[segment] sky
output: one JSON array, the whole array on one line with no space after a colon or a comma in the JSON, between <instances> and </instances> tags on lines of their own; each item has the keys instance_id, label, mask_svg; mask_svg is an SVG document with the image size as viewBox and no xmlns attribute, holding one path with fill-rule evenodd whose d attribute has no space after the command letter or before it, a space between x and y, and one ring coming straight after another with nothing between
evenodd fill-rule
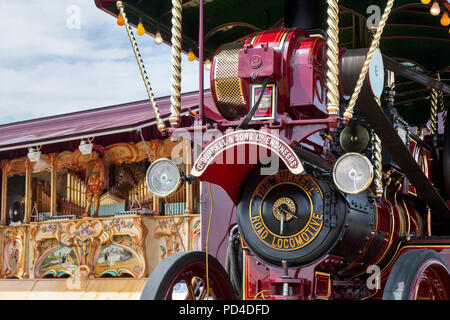
<instances>
[{"instance_id":1,"label":"sky","mask_svg":"<svg viewBox=\"0 0 450 320\"><path fill-rule=\"evenodd\" d=\"M0 11L2 15L0 22L0 124L8 123L142 100L148 98L128 36L124 28L117 25L115 18L98 9L92 0L0 0ZM170 47L164 44L156 45L150 35L138 36L133 28L155 97L170 96ZM182 92L194 91L198 89L198 61L190 62L183 54L182 63ZM209 87L209 73L205 71L205 87Z\"/></svg>"}]
</instances>

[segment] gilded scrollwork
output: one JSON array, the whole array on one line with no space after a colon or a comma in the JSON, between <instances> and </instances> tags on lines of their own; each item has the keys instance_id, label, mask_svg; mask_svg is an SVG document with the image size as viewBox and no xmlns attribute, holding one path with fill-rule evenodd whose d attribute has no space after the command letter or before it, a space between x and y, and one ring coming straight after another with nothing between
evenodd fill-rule
<instances>
[{"instance_id":1,"label":"gilded scrollwork","mask_svg":"<svg viewBox=\"0 0 450 320\"><path fill-rule=\"evenodd\" d=\"M190 245L189 250L200 251L202 250L201 245L201 220L199 215L189 220L191 221L190 222L190 227L189 225L190 230L189 235L190 239L189 243Z\"/></svg>"},{"instance_id":2,"label":"gilded scrollwork","mask_svg":"<svg viewBox=\"0 0 450 320\"><path fill-rule=\"evenodd\" d=\"M155 231L154 236L159 242L159 247L160 251L159 256L161 260L176 252L189 250L191 246L190 245L192 238L191 233L192 227L189 222L191 218L183 215L181 216L173 216L162 218L157 220L157 225Z\"/></svg>"},{"instance_id":3,"label":"gilded scrollwork","mask_svg":"<svg viewBox=\"0 0 450 320\"><path fill-rule=\"evenodd\" d=\"M73 156L73 152L69 151L66 151L59 153L56 158L56 171L60 171L64 168L71 168L73 164L72 162Z\"/></svg>"},{"instance_id":4,"label":"gilded scrollwork","mask_svg":"<svg viewBox=\"0 0 450 320\"><path fill-rule=\"evenodd\" d=\"M2 243L3 252L4 270L4 276L8 278L22 278L24 275L25 242L26 233L24 227L17 227L8 227L4 229Z\"/></svg>"},{"instance_id":5,"label":"gilded scrollwork","mask_svg":"<svg viewBox=\"0 0 450 320\"><path fill-rule=\"evenodd\" d=\"M138 162L148 158L149 153L151 159L157 159L158 157L158 151L161 144L161 140L151 140L149 141L142 141L135 144L136 149L138 153L136 161Z\"/></svg>"},{"instance_id":6,"label":"gilded scrollwork","mask_svg":"<svg viewBox=\"0 0 450 320\"><path fill-rule=\"evenodd\" d=\"M134 144L130 143L116 143L106 147L105 162L108 163L130 163L135 162L138 156L138 151Z\"/></svg>"},{"instance_id":7,"label":"gilded scrollwork","mask_svg":"<svg viewBox=\"0 0 450 320\"><path fill-rule=\"evenodd\" d=\"M89 277L97 277L106 274L120 276L126 273L133 277L142 277L145 273L144 244L145 231L140 217L122 217L118 218L86 219L63 222L41 223L31 229L31 235L34 251L34 275L38 278L50 274L56 276L73 273L73 269L77 267L89 270Z\"/></svg>"},{"instance_id":8,"label":"gilded scrollwork","mask_svg":"<svg viewBox=\"0 0 450 320\"><path fill-rule=\"evenodd\" d=\"M6 168L7 176L10 177L16 175L25 175L25 168L26 158L19 158L9 161L5 166L4 171Z\"/></svg>"}]
</instances>

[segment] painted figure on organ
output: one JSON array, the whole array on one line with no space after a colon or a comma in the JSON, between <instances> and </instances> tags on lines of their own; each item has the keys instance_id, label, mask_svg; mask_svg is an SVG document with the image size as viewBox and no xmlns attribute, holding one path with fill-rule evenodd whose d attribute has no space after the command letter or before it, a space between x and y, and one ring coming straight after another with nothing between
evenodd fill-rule
<instances>
[{"instance_id":1,"label":"painted figure on organ","mask_svg":"<svg viewBox=\"0 0 450 320\"><path fill-rule=\"evenodd\" d=\"M102 147L95 145L91 154L92 158L88 163L86 167L86 196L87 204L84 212L83 217L89 216L90 214L92 203L94 200L94 210L93 217L97 217L99 209L100 203L100 198L103 192L107 185L107 181L106 177L105 166L102 159L104 155L104 152Z\"/></svg>"}]
</instances>

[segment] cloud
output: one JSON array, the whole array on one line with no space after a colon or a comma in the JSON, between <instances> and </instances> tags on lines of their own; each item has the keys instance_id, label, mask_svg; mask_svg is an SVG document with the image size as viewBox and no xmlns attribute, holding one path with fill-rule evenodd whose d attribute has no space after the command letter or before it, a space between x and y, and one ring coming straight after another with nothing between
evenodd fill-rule
<instances>
[{"instance_id":1,"label":"cloud","mask_svg":"<svg viewBox=\"0 0 450 320\"><path fill-rule=\"evenodd\" d=\"M75 0L65 1L36 0L24 2L0 2L0 12L9 12L0 21L0 27L3 31L0 51L0 123L6 123L25 120L146 99L147 95L140 74L129 40L123 27L118 26L114 18L96 8L93 0ZM155 96L165 96L170 94L170 48L164 45L156 46L148 35L137 39ZM183 71L182 92L198 90L198 62L188 62L183 56ZM80 9L80 29L71 29L67 27L67 22L73 12L67 9L74 5ZM209 75L205 73L205 84L208 88Z\"/></svg>"}]
</instances>

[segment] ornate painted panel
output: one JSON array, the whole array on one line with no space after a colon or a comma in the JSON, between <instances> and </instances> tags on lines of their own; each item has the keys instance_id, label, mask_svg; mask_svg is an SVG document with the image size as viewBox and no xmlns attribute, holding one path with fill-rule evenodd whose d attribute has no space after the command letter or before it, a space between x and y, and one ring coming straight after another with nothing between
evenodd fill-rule
<instances>
[{"instance_id":1,"label":"ornate painted panel","mask_svg":"<svg viewBox=\"0 0 450 320\"><path fill-rule=\"evenodd\" d=\"M159 259L161 260L176 252L190 250L201 250L200 223L200 215L179 215L181 216L159 217L155 218L155 231L153 237L158 241L159 247Z\"/></svg>"},{"instance_id":2,"label":"ornate painted panel","mask_svg":"<svg viewBox=\"0 0 450 320\"><path fill-rule=\"evenodd\" d=\"M47 251L39 260L36 266L36 274L43 278L50 276L55 278L62 277L66 275L70 276L76 273L79 266L77 257L74 248L63 246L65 245L55 246L52 250Z\"/></svg>"},{"instance_id":3,"label":"ornate painted panel","mask_svg":"<svg viewBox=\"0 0 450 320\"><path fill-rule=\"evenodd\" d=\"M49 276L60 277L66 274L71 275L79 269L86 273L90 277L97 277L105 275L118 276L126 274L135 278L142 277L146 270L144 254L145 237L146 233L142 223L142 218L137 216L123 217L92 219L82 219L60 222L53 222L32 224L30 230L33 247L33 275L37 278Z\"/></svg>"},{"instance_id":4,"label":"ornate painted panel","mask_svg":"<svg viewBox=\"0 0 450 320\"><path fill-rule=\"evenodd\" d=\"M7 227L3 230L2 243L3 273L5 278L23 278L25 271L25 258L26 236L26 232L24 227Z\"/></svg>"}]
</instances>

